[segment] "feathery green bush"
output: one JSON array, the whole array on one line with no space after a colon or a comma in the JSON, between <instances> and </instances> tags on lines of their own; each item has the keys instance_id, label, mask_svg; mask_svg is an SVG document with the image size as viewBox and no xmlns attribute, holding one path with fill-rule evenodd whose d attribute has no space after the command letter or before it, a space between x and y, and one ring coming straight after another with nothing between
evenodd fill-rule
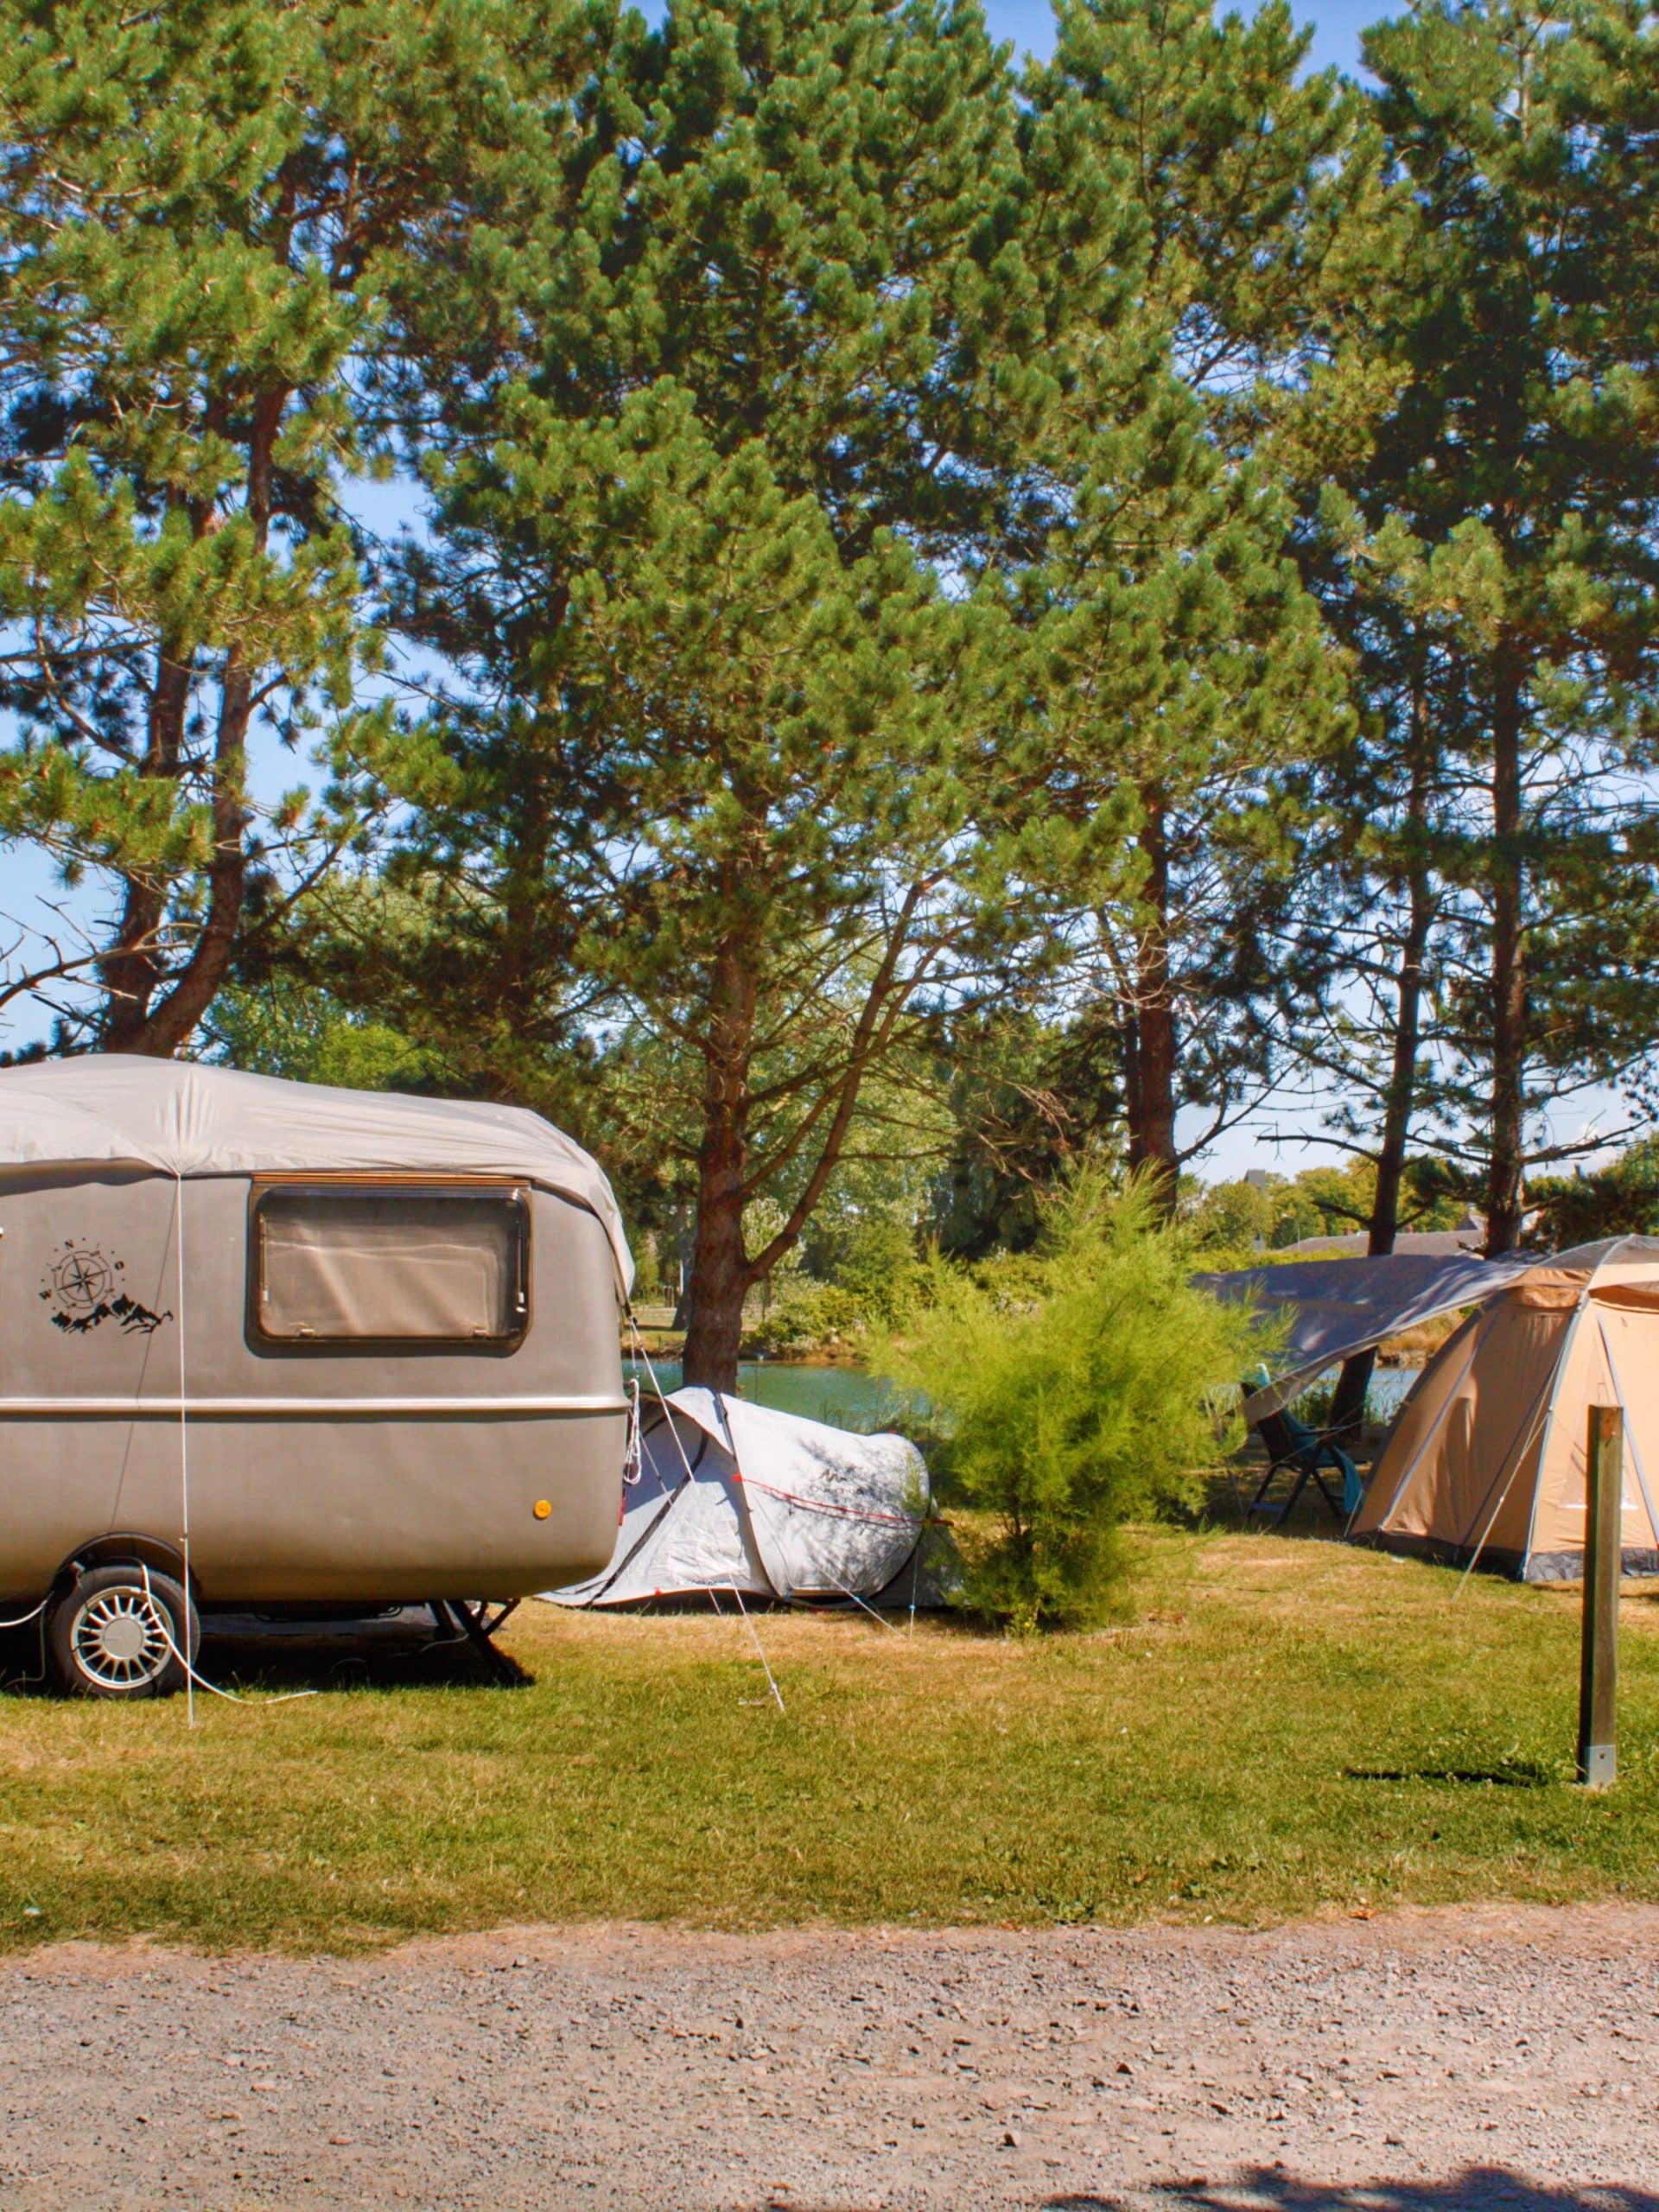
<instances>
[{"instance_id":1,"label":"feathery green bush","mask_svg":"<svg viewBox=\"0 0 1659 2212\"><path fill-rule=\"evenodd\" d=\"M903 1330L882 1343L880 1370L926 1402L930 1425L942 1440L937 1456L942 1498L969 1516L957 1529L964 1560L964 1603L1017 1629L1089 1624L1107 1610L1122 1563L1116 1536L1122 1523L1194 1501L1205 1470L1236 1436L1236 1383L1263 1349L1263 1325L1244 1308L1226 1306L1191 1286L1192 1234L1161 1217L1152 1187L1137 1178L1116 1189L1101 1174L1084 1174L1048 1209L1037 1251L969 1271L936 1256L925 1273L919 1299Z\"/></svg>"}]
</instances>

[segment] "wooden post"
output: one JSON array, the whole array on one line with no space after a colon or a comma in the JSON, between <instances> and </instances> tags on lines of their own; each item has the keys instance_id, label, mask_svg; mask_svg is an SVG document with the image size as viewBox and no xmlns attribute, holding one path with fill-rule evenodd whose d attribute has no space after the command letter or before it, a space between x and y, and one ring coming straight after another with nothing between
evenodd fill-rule
<instances>
[{"instance_id":1,"label":"wooden post","mask_svg":"<svg viewBox=\"0 0 1659 2212\"><path fill-rule=\"evenodd\" d=\"M1623 1411L1618 1407L1590 1407L1586 1448L1586 1500L1577 1778L1592 1789L1610 1785L1616 1777L1616 1694L1618 1611L1622 1561L1623 1474Z\"/></svg>"}]
</instances>

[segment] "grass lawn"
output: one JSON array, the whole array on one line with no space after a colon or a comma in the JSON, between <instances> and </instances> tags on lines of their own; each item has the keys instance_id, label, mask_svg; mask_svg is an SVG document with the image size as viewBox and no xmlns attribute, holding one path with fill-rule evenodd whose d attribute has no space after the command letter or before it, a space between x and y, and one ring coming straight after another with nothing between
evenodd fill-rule
<instances>
[{"instance_id":1,"label":"grass lawn","mask_svg":"<svg viewBox=\"0 0 1659 2212\"><path fill-rule=\"evenodd\" d=\"M0 1933L7 1943L145 1934L211 1945L337 1948L516 1921L617 1916L736 1927L799 1922L1014 1923L1260 1920L1312 1911L1473 1898L1659 1897L1659 1597L1624 1602L1619 1784L1599 1797L1572 1788L1579 1593L1470 1580L1363 1551L1274 1535L1154 1530L1135 1536L1136 1573L1121 1626L1104 1632L1013 1643L929 1620L909 1639L861 1616L763 1615L758 1623L788 1705L778 1713L737 1618L574 1617L526 1606L504 1639L536 1680L518 1691L423 1678L419 1664L290 1705L235 1707L202 1699L190 1734L183 1701L116 1707L0 1695Z\"/></svg>"}]
</instances>

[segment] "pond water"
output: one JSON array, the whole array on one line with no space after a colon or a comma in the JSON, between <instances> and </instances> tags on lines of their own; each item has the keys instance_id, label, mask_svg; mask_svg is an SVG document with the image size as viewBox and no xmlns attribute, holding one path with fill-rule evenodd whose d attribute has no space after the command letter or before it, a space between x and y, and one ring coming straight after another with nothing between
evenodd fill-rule
<instances>
[{"instance_id":1,"label":"pond water","mask_svg":"<svg viewBox=\"0 0 1659 2212\"><path fill-rule=\"evenodd\" d=\"M750 1402L836 1426L867 1431L893 1418L897 1405L890 1386L855 1364L799 1362L744 1362L739 1370L739 1395ZM1391 1421L1404 1397L1422 1372L1421 1366L1389 1367L1375 1370L1367 1395L1366 1415L1371 1424ZM678 1388L682 1372L678 1362L657 1359L652 1363L664 1393ZM1313 1388L1334 1383L1339 1370L1332 1368ZM639 1372L645 1388L643 1371L636 1362L626 1361L624 1372Z\"/></svg>"},{"instance_id":2,"label":"pond water","mask_svg":"<svg viewBox=\"0 0 1659 2212\"><path fill-rule=\"evenodd\" d=\"M1421 1365L1379 1367L1374 1370L1367 1393L1366 1411L1368 1420L1375 1423L1392 1421L1404 1400L1424 1370Z\"/></svg>"},{"instance_id":3,"label":"pond water","mask_svg":"<svg viewBox=\"0 0 1659 2212\"><path fill-rule=\"evenodd\" d=\"M1423 1371L1421 1365L1392 1366L1375 1368L1368 1388L1364 1416L1369 1426L1382 1426L1392 1421L1403 1401ZM1308 1393L1327 1393L1335 1387L1341 1368L1332 1366L1307 1386ZM1317 1424L1323 1409L1317 1403L1311 1408L1300 1399L1292 1402L1291 1411Z\"/></svg>"},{"instance_id":4,"label":"pond water","mask_svg":"<svg viewBox=\"0 0 1659 2212\"><path fill-rule=\"evenodd\" d=\"M890 1415L894 1400L887 1384L855 1365L800 1362L743 1362L739 1370L739 1395L748 1402L838 1427L868 1430ZM678 1362L658 1358L652 1363L664 1393L678 1388L682 1373ZM643 1390L649 1395L649 1386L637 1361L624 1361L625 1374L640 1373Z\"/></svg>"}]
</instances>

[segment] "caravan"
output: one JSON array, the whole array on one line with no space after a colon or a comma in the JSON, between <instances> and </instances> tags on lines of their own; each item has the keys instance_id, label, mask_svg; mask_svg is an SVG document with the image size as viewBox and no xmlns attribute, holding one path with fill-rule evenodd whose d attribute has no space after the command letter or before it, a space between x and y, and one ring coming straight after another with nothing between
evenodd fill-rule
<instances>
[{"instance_id":1,"label":"caravan","mask_svg":"<svg viewBox=\"0 0 1659 2212\"><path fill-rule=\"evenodd\" d=\"M592 1159L543 1120L520 1109L329 1090L182 1063L105 1055L0 1072L0 1612L43 1618L51 1669L62 1688L108 1697L151 1694L178 1681L197 1606L274 1609L514 1598L595 1573L610 1560L618 1527L627 1423L616 1325L632 1269L610 1186Z\"/></svg>"}]
</instances>

